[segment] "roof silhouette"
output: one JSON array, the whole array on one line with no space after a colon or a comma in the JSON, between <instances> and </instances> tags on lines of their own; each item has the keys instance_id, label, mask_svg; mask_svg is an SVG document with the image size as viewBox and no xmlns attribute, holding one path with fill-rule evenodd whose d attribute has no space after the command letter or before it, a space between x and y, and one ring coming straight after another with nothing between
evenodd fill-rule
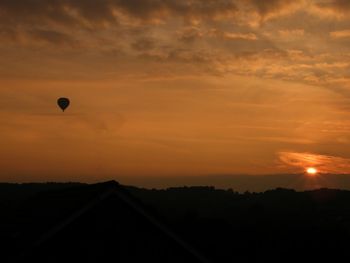
<instances>
[{"instance_id":1,"label":"roof silhouette","mask_svg":"<svg viewBox=\"0 0 350 263\"><path fill-rule=\"evenodd\" d=\"M91 185L74 186L62 189L38 193L22 202L0 222L8 232L0 242L6 252L5 256L9 262L26 262L32 260L36 262L104 262L112 258L117 262L136 262L141 260L155 262L209 262L200 253L176 234L150 210L115 181Z\"/></svg>"}]
</instances>

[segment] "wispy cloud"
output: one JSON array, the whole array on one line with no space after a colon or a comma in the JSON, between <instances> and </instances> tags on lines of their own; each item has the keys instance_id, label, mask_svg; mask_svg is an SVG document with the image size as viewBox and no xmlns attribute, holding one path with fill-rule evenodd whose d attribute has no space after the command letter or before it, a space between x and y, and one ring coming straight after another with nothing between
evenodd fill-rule
<instances>
[{"instance_id":1,"label":"wispy cloud","mask_svg":"<svg viewBox=\"0 0 350 263\"><path fill-rule=\"evenodd\" d=\"M346 174L350 173L350 158L345 158L329 155L324 155L302 152L279 152L278 155L280 161L283 165L295 167L299 168L304 171L307 167L313 167L317 168L320 172L325 173L333 173Z\"/></svg>"},{"instance_id":2,"label":"wispy cloud","mask_svg":"<svg viewBox=\"0 0 350 263\"><path fill-rule=\"evenodd\" d=\"M338 31L334 31L330 32L331 39L332 38L349 38L350 36L350 30L342 30Z\"/></svg>"}]
</instances>

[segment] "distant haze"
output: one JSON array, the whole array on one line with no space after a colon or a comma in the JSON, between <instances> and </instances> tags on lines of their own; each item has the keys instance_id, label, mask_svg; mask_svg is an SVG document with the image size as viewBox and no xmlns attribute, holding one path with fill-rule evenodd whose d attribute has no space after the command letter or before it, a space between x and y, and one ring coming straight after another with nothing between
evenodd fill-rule
<instances>
[{"instance_id":1,"label":"distant haze","mask_svg":"<svg viewBox=\"0 0 350 263\"><path fill-rule=\"evenodd\" d=\"M350 175L344 174L319 174L316 176L309 176L305 174L275 174L271 175L196 175L198 176L188 175L160 176L147 175L145 176L116 176L96 177L84 182L92 183L104 181L115 180L124 185L134 186L151 189L154 188L159 189L163 189L171 187L196 186L213 186L219 189L227 189L231 188L235 191L242 192L248 191L253 192L261 192L281 187L282 188L294 189L299 191L325 188L350 190ZM11 182L53 182L44 178L39 178L35 181L19 176L19 181L7 180ZM68 178L56 177L53 181L73 182Z\"/></svg>"},{"instance_id":2,"label":"distant haze","mask_svg":"<svg viewBox=\"0 0 350 263\"><path fill-rule=\"evenodd\" d=\"M235 191L244 192L244 191L259 192L274 189L279 187L298 190L307 190L323 188L342 189L350 190L350 175L339 175L327 174L319 175L316 177L309 177L303 174L276 174L272 175L260 175L256 176L252 175L222 175L200 176L173 176L165 178L163 177L152 177L152 176L140 178L126 177L118 177L120 183L149 188L161 188L185 186L213 186L220 189L226 189L230 188Z\"/></svg>"}]
</instances>

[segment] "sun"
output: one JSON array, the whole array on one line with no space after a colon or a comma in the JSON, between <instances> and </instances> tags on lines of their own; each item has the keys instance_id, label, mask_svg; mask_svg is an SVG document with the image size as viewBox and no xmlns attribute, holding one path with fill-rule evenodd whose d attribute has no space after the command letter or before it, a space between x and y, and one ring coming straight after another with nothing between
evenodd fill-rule
<instances>
[{"instance_id":1,"label":"sun","mask_svg":"<svg viewBox=\"0 0 350 263\"><path fill-rule=\"evenodd\" d=\"M315 175L319 172L318 171L316 168L312 167L308 167L306 170L307 174L310 175Z\"/></svg>"}]
</instances>

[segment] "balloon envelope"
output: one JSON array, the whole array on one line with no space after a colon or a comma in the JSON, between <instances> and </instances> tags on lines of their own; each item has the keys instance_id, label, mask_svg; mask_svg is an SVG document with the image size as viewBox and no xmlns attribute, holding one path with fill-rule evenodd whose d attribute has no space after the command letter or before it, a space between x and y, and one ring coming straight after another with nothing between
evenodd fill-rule
<instances>
[{"instance_id":1,"label":"balloon envelope","mask_svg":"<svg viewBox=\"0 0 350 263\"><path fill-rule=\"evenodd\" d=\"M69 106L70 102L68 98L61 97L63 98L59 98L57 101L58 106L62 109L63 112L68 106Z\"/></svg>"}]
</instances>

